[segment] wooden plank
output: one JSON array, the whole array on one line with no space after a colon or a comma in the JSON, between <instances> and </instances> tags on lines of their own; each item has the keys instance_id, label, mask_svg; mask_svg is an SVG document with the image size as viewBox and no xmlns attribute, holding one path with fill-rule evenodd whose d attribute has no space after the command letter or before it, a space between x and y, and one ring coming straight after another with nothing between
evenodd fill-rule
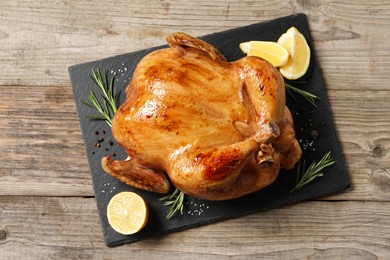
<instances>
[{"instance_id":1,"label":"wooden plank","mask_svg":"<svg viewBox=\"0 0 390 260\"><path fill-rule=\"evenodd\" d=\"M3 3L0 12L0 29L3 44L0 48L0 60L2 64L4 73L0 81L0 85L65 85L69 83L66 67L78 63L132 51L165 43L165 35L174 30L183 30L194 35L200 35L259 21L258 16L248 15L241 11L248 12L248 3L243 5L238 2L231 5L216 0L195 2L187 1L123 1L119 3L115 1L61 1L50 3L43 1L19 1ZM261 21L286 14L285 3L279 10L269 6L270 11L268 15L261 14ZM265 6L266 1L262 1L251 5L258 7ZM229 15L237 18L231 21L226 20Z\"/></svg>"},{"instance_id":2,"label":"wooden plank","mask_svg":"<svg viewBox=\"0 0 390 260\"><path fill-rule=\"evenodd\" d=\"M356 91L340 90L330 91L331 104L338 133L345 157L346 164L352 181L352 188L348 191L337 197L341 199L355 199L359 200L359 198L379 200L390 200L390 138L389 134L390 124L390 103L387 101L390 96L390 91L378 91L364 90ZM334 199L333 196L328 199ZM367 198L366 194L370 194Z\"/></svg>"},{"instance_id":3,"label":"wooden plank","mask_svg":"<svg viewBox=\"0 0 390 260\"><path fill-rule=\"evenodd\" d=\"M116 258L147 259L160 259L164 257L171 259L226 259L226 257L237 257L241 259L253 259L261 256L266 258L291 259L333 258L386 259L390 253L390 208L388 202L310 202L268 211L181 232L152 238L136 243L110 249L104 246L94 198L59 198L3 196L0 199L0 230L6 230L6 237L0 240L0 259L42 259L53 258L66 259L91 258L112 259Z\"/></svg>"},{"instance_id":4,"label":"wooden plank","mask_svg":"<svg viewBox=\"0 0 390 260\"><path fill-rule=\"evenodd\" d=\"M17 86L0 86L0 181L2 185L0 195L36 195L59 196L93 196L92 184L73 97L71 87ZM336 90L331 92L332 106L349 173L352 179L353 187L349 191L326 199L339 200L390 200L390 138L388 134L390 123L390 105L388 101L390 93L385 91L362 91L350 93L346 90Z\"/></svg>"},{"instance_id":5,"label":"wooden plank","mask_svg":"<svg viewBox=\"0 0 390 260\"><path fill-rule=\"evenodd\" d=\"M162 44L167 34L172 31L181 30L196 36L267 20L297 12L307 13L321 64L323 68L325 77L332 89L353 88L363 89L367 87L385 90L389 77L386 68L390 61L389 46L390 6L381 1L375 5L368 1L339 2L318 0L314 1L225 1L213 0L192 2L188 1L148 1L144 0L132 1L58 1L50 3L43 1L30 1L17 0L4 2L0 11L0 64L2 64L2 74L0 85L68 85L69 81L66 68L71 65Z\"/></svg>"},{"instance_id":6,"label":"wooden plank","mask_svg":"<svg viewBox=\"0 0 390 260\"><path fill-rule=\"evenodd\" d=\"M43 87L21 86L0 86L0 181L2 185L1 194L22 195L48 195L69 196L74 195L89 196L93 195L91 178L87 161L75 104L73 99L71 87Z\"/></svg>"}]
</instances>

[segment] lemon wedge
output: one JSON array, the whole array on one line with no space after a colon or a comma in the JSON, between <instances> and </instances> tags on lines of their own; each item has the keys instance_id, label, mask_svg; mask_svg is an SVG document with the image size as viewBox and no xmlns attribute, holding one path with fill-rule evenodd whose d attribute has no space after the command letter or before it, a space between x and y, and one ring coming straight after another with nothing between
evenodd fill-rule
<instances>
[{"instance_id":1,"label":"lemon wedge","mask_svg":"<svg viewBox=\"0 0 390 260\"><path fill-rule=\"evenodd\" d=\"M288 79L293 80L297 79L303 76L307 72L310 62L310 58L311 54L310 49L305 38L295 27L291 27L287 32L281 35L277 42L279 44L285 48L288 52L290 57L285 65L280 66L279 70L284 77Z\"/></svg>"},{"instance_id":2,"label":"lemon wedge","mask_svg":"<svg viewBox=\"0 0 390 260\"><path fill-rule=\"evenodd\" d=\"M241 50L249 56L253 56L260 57L270 62L273 66L278 67L282 66L287 63L289 56L288 51L282 46L277 43L273 42L265 41L251 41L247 42L244 42L239 45Z\"/></svg>"},{"instance_id":3,"label":"lemon wedge","mask_svg":"<svg viewBox=\"0 0 390 260\"><path fill-rule=\"evenodd\" d=\"M121 192L114 196L110 201L107 207L107 215L108 221L112 228L117 232L121 234L128 235L134 234L138 232L146 225L148 218L148 208L146 203L142 197L137 194L133 192Z\"/></svg>"}]
</instances>

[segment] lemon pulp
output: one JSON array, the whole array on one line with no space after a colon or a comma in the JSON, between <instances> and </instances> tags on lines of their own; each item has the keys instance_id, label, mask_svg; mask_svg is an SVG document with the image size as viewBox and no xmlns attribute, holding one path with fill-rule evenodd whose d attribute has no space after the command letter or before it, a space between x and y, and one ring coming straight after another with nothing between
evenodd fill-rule
<instances>
[{"instance_id":1,"label":"lemon pulp","mask_svg":"<svg viewBox=\"0 0 390 260\"><path fill-rule=\"evenodd\" d=\"M297 79L301 77L307 72L310 62L310 58L311 54L310 49L307 43L305 38L295 27L291 27L287 32L281 35L277 42L287 50L289 54L289 58L286 64L282 65L279 69L281 73L284 77L288 79L293 80Z\"/></svg>"},{"instance_id":2,"label":"lemon pulp","mask_svg":"<svg viewBox=\"0 0 390 260\"><path fill-rule=\"evenodd\" d=\"M133 192L122 192L115 195L110 201L107 207L107 215L108 221L112 228L119 233L126 235L134 234L138 232L146 225L148 218L148 208L146 203L142 197L137 194Z\"/></svg>"},{"instance_id":3,"label":"lemon pulp","mask_svg":"<svg viewBox=\"0 0 390 260\"><path fill-rule=\"evenodd\" d=\"M288 61L289 55L288 51L282 46L277 43L273 42L265 41L252 41L246 42L240 44L241 50L249 56L253 56L260 57L270 62L273 66L278 67L284 65Z\"/></svg>"}]
</instances>

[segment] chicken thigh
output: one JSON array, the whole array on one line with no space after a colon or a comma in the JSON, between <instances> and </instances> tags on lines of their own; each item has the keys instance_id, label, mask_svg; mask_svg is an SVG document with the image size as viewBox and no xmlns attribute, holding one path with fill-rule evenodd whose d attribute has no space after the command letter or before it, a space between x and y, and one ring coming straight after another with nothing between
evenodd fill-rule
<instances>
[{"instance_id":1,"label":"chicken thigh","mask_svg":"<svg viewBox=\"0 0 390 260\"><path fill-rule=\"evenodd\" d=\"M140 61L126 90L126 101L119 108L113 119L112 132L115 139L125 150L130 158L121 161L108 157L102 158L102 167L109 174L130 185L140 189L166 194L170 188L170 182L184 193L201 199L214 200L223 200L235 198L261 189L272 183L278 175L281 168L291 169L300 158L301 150L295 136L292 117L285 103L285 92L284 81L277 69L263 59L254 57L246 57L230 63L214 47L203 41L183 33L172 33L166 38L170 47L152 52Z\"/></svg>"}]
</instances>

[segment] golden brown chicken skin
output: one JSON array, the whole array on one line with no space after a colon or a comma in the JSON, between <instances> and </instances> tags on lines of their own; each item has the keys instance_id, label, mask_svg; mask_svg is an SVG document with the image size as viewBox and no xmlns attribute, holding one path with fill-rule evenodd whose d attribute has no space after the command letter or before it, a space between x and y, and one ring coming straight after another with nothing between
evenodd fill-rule
<instances>
[{"instance_id":1,"label":"golden brown chicken skin","mask_svg":"<svg viewBox=\"0 0 390 260\"><path fill-rule=\"evenodd\" d=\"M170 188L168 177L177 188L185 193L198 198L210 200L224 200L239 197L263 188L272 183L278 175L281 168L291 169L301 156L301 150L295 136L292 117L285 103L285 94L284 81L277 69L261 58L247 57L230 63L212 46L198 39L183 33L172 33L167 38L170 47L153 52L144 57L136 68L132 80L126 90L126 101L118 110L113 120L112 130L114 138L125 150L129 156L128 160L118 161L106 156L102 161L102 167L107 173L136 188L162 193L168 192Z\"/></svg>"}]
</instances>

